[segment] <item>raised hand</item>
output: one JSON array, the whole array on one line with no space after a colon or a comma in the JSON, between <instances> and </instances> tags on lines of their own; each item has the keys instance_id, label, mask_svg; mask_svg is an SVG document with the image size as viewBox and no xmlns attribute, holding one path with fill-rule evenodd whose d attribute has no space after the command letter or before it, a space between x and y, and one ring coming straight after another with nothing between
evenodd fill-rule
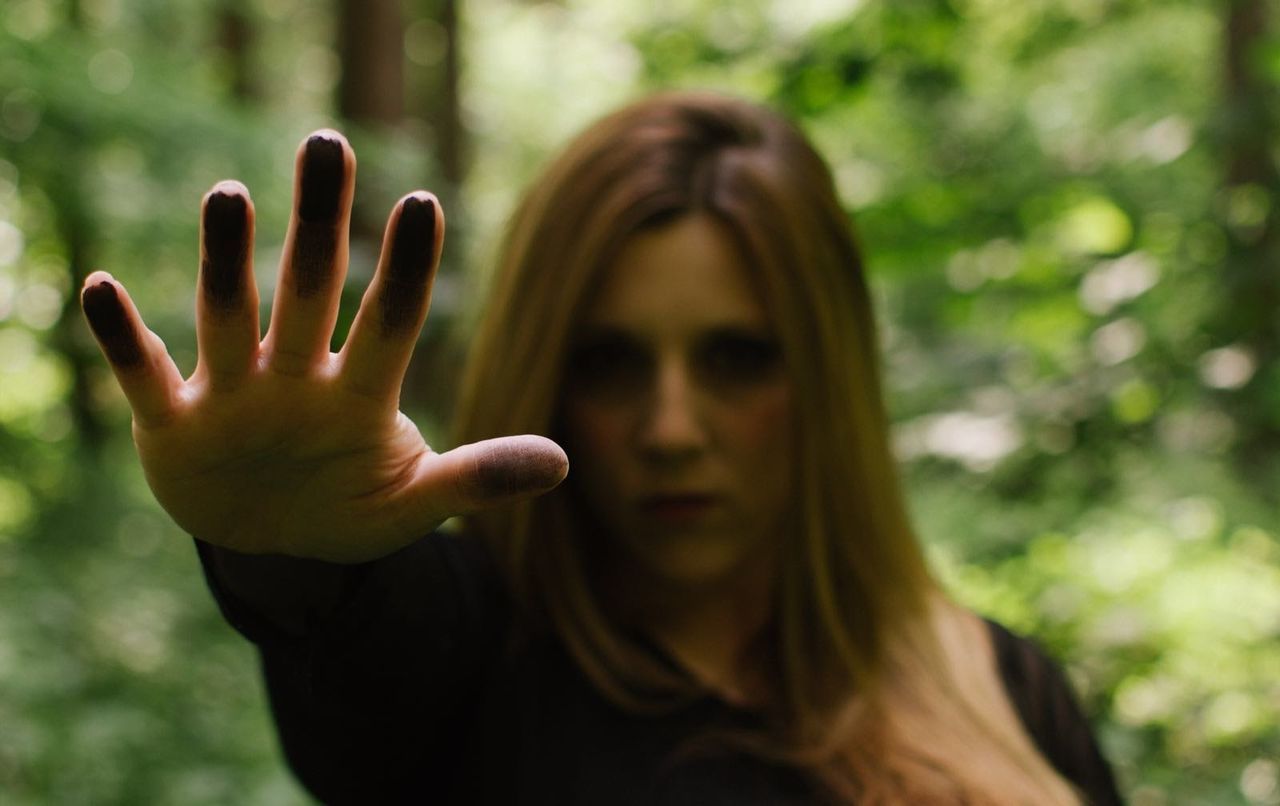
<instances>
[{"instance_id":1,"label":"raised hand","mask_svg":"<svg viewBox=\"0 0 1280 806\"><path fill-rule=\"evenodd\" d=\"M202 540L244 553L269 553L353 563L383 556L419 538L450 516L507 503L554 488L567 473L567 458L556 444L539 436L503 437L434 453L398 406L400 388L417 336L425 320L444 233L444 217L435 196L419 191L402 198L391 212L376 273L365 294L345 345L336 355L328 350L348 262L348 229L355 174L355 156L343 136L328 130L313 133L298 149L293 212L284 249L268 333L259 341L258 299L251 262L255 212L247 190L237 182L220 182L205 197L202 211L200 279L197 301L198 364L185 381L159 338L147 328L122 285L103 271L86 279L81 299L87 319L133 410L133 435L148 482L161 505L183 529Z\"/></svg>"}]
</instances>

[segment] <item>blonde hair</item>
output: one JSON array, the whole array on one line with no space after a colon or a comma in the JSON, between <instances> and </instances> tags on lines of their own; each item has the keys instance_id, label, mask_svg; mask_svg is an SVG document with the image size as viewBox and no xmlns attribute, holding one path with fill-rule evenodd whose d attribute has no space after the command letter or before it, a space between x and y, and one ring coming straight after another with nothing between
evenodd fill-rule
<instances>
[{"instance_id":1,"label":"blonde hair","mask_svg":"<svg viewBox=\"0 0 1280 806\"><path fill-rule=\"evenodd\" d=\"M739 738L743 748L805 769L838 800L862 803L1079 803L1079 797L1035 749L1003 691L987 632L980 619L944 597L929 572L900 493L882 401L872 309L860 259L826 165L799 131L773 112L742 101L703 93L672 93L637 102L601 120L578 137L533 186L513 216L463 381L456 416L459 442L512 433L556 435L560 393L572 331L599 275L634 232L694 211L713 216L733 235L772 312L795 393L798 446L794 532L786 542L769 629L777 703L770 733ZM529 618L555 632L595 687L623 707L649 710L697 692L611 622L592 589L571 491L566 488L510 509L473 516L467 527L491 545Z\"/></svg>"}]
</instances>

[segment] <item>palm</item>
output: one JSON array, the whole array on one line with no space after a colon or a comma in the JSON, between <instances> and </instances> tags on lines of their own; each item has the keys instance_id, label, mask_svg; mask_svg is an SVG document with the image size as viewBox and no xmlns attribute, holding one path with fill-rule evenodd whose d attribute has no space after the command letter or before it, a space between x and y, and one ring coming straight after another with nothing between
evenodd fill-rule
<instances>
[{"instance_id":1,"label":"palm","mask_svg":"<svg viewBox=\"0 0 1280 806\"><path fill-rule=\"evenodd\" d=\"M297 553L301 547L341 535L345 546L327 546L325 554L344 554L359 547L382 554L397 543L397 513L402 512L404 483L431 454L414 425L402 415L381 411L368 400L306 380L266 377L252 386L226 393L211 393L195 402L185 416L161 428L137 431L138 451L157 498L184 529L208 541L243 550L263 550L267 537L279 553Z\"/></svg>"},{"instance_id":2,"label":"palm","mask_svg":"<svg viewBox=\"0 0 1280 806\"><path fill-rule=\"evenodd\" d=\"M547 489L564 476L564 454L551 442L537 437L515 437L462 447L441 455L431 451L412 422L398 411L399 386L427 309L443 228L434 199L422 193L406 197L392 214L380 265L341 353L328 350L346 263L346 231L355 161L340 135L313 136L299 153L298 202L284 253L270 330L258 341L257 302L249 260L253 212L241 185L221 185L206 198L197 324L201 359L191 378L182 379L158 338L146 331L127 296L107 275L96 274L86 282L85 310L134 411L134 437L147 478L158 500L181 527L202 540L241 551L357 561L384 555L414 540L449 516Z\"/></svg>"}]
</instances>

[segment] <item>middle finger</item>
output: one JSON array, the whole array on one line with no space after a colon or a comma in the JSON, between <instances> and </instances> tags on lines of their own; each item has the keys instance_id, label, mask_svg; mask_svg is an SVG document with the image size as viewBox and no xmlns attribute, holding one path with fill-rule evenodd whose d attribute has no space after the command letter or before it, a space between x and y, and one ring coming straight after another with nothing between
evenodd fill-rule
<instances>
[{"instance_id":1,"label":"middle finger","mask_svg":"<svg viewBox=\"0 0 1280 806\"><path fill-rule=\"evenodd\" d=\"M294 208L284 249L268 333L264 345L271 369L286 374L305 374L319 366L327 359L349 257L348 229L354 183L355 157L344 137L329 129L313 133L299 149L296 162Z\"/></svg>"}]
</instances>

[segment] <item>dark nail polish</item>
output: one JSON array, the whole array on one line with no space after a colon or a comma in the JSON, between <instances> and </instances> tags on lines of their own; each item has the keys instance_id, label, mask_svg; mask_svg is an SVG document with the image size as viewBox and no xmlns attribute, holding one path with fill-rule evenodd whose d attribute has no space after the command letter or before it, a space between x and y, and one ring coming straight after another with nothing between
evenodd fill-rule
<instances>
[{"instance_id":1,"label":"dark nail polish","mask_svg":"<svg viewBox=\"0 0 1280 806\"><path fill-rule=\"evenodd\" d=\"M339 140L324 134L316 134L310 137L305 148L297 211L299 223L295 233L291 268L299 296L304 298L312 296L325 288L332 276L338 237L336 221L346 170L343 147Z\"/></svg>"},{"instance_id":2,"label":"dark nail polish","mask_svg":"<svg viewBox=\"0 0 1280 806\"><path fill-rule=\"evenodd\" d=\"M310 137L305 148L298 206L299 219L306 222L330 221L337 215L341 193L345 177L345 159L341 142L327 135L317 134Z\"/></svg>"},{"instance_id":3,"label":"dark nail polish","mask_svg":"<svg viewBox=\"0 0 1280 806\"><path fill-rule=\"evenodd\" d=\"M487 453L477 461L475 482L477 495L483 500L498 500L514 496L546 491L554 487L564 478L567 469L562 455L553 454L545 450L532 448L518 440L504 440L488 448Z\"/></svg>"},{"instance_id":4,"label":"dark nail polish","mask_svg":"<svg viewBox=\"0 0 1280 806\"><path fill-rule=\"evenodd\" d=\"M233 310L239 307L242 297L244 269L248 254L248 204L241 194L215 191L207 199L204 214L204 251L201 274L203 290L209 303L220 310Z\"/></svg>"},{"instance_id":5,"label":"dark nail polish","mask_svg":"<svg viewBox=\"0 0 1280 806\"><path fill-rule=\"evenodd\" d=\"M311 224L303 222L295 231L291 267L298 295L303 298L311 297L325 288L333 276L337 250L337 232L333 226L321 224Z\"/></svg>"},{"instance_id":6,"label":"dark nail polish","mask_svg":"<svg viewBox=\"0 0 1280 806\"><path fill-rule=\"evenodd\" d=\"M113 284L106 280L85 289L82 296L82 306L92 330L102 345L111 363L122 368L131 368L141 364L143 355L138 332L126 316L124 307Z\"/></svg>"},{"instance_id":7,"label":"dark nail polish","mask_svg":"<svg viewBox=\"0 0 1280 806\"><path fill-rule=\"evenodd\" d=\"M411 328L416 324L424 303L425 288L429 280L436 236L436 207L433 199L415 195L404 199L393 237L383 291L379 300L381 319L384 331L391 333Z\"/></svg>"}]
</instances>

